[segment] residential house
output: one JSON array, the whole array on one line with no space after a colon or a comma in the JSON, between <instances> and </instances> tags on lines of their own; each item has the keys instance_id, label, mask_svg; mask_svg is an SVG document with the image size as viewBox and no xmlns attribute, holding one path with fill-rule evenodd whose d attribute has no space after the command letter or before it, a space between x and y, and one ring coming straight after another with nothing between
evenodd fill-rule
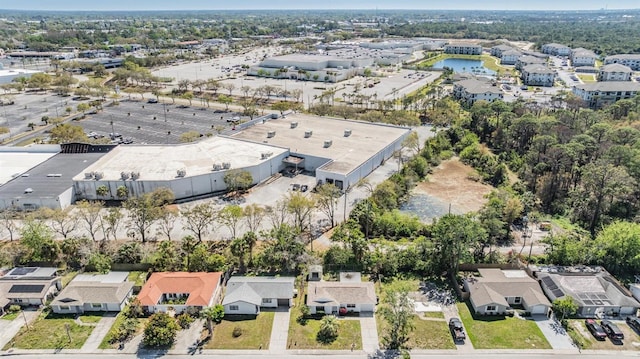
<instances>
[{"instance_id":1,"label":"residential house","mask_svg":"<svg viewBox=\"0 0 640 359\"><path fill-rule=\"evenodd\" d=\"M308 306L311 314L323 313L330 314L336 314L342 312L351 312L355 313L368 312L373 312L377 301L373 282L361 282L360 273L354 273L348 272L341 275L341 282L320 281L316 282L308 282L306 305Z\"/></svg>"},{"instance_id":2,"label":"residential house","mask_svg":"<svg viewBox=\"0 0 640 359\"><path fill-rule=\"evenodd\" d=\"M571 52L571 48L567 46L560 44L554 43L550 43L542 46L541 52L545 54L556 56L569 56Z\"/></svg>"},{"instance_id":3,"label":"residential house","mask_svg":"<svg viewBox=\"0 0 640 359\"><path fill-rule=\"evenodd\" d=\"M577 48L572 50L569 57L571 61L571 65L574 67L587 66L594 66L596 61L598 57L593 51L582 48Z\"/></svg>"},{"instance_id":4,"label":"residential house","mask_svg":"<svg viewBox=\"0 0 640 359\"><path fill-rule=\"evenodd\" d=\"M515 50L509 50L503 52L500 58L500 63L504 65L515 65L520 57L522 56L522 52Z\"/></svg>"},{"instance_id":5,"label":"residential house","mask_svg":"<svg viewBox=\"0 0 640 359\"><path fill-rule=\"evenodd\" d=\"M295 294L294 289L295 277L231 277L227 282L226 292L222 304L225 310L225 314L243 314L254 315L259 313L262 308L277 308L279 307L288 308L292 306L292 300Z\"/></svg>"},{"instance_id":6,"label":"residential house","mask_svg":"<svg viewBox=\"0 0 640 359\"><path fill-rule=\"evenodd\" d=\"M513 50L515 49L511 46L505 44L501 44L499 45L493 46L490 50L490 55L499 58L501 58L504 52Z\"/></svg>"},{"instance_id":7,"label":"residential house","mask_svg":"<svg viewBox=\"0 0 640 359\"><path fill-rule=\"evenodd\" d=\"M605 81L603 82L598 82L581 84L574 86L572 92L577 96L587 103L588 106L592 108L600 108L611 104L623 99L630 99L636 96L640 90L640 83L629 81Z\"/></svg>"},{"instance_id":8,"label":"residential house","mask_svg":"<svg viewBox=\"0 0 640 359\"><path fill-rule=\"evenodd\" d=\"M544 292L552 302L557 299L567 296L571 297L578 306L577 315L588 318L600 317L604 315L611 316L618 316L635 315L640 305L633 297L631 292L621 285L617 280L601 267L553 267L548 269L544 268L534 274L539 278Z\"/></svg>"},{"instance_id":9,"label":"residential house","mask_svg":"<svg viewBox=\"0 0 640 359\"><path fill-rule=\"evenodd\" d=\"M514 307L521 307L527 312L533 314L547 314L551 308L551 304L542 291L538 282L532 278L523 270L503 270L495 268L478 268L480 276L469 277L464 280L464 290L470 293L470 302L475 312L482 315L487 315L506 314L507 308Z\"/></svg>"},{"instance_id":10,"label":"residential house","mask_svg":"<svg viewBox=\"0 0 640 359\"><path fill-rule=\"evenodd\" d=\"M134 284L127 280L129 272L111 272L107 274L81 274L76 276L55 298L50 305L54 313L80 313L96 311L107 311L118 312L123 310L132 294Z\"/></svg>"},{"instance_id":11,"label":"residential house","mask_svg":"<svg viewBox=\"0 0 640 359\"><path fill-rule=\"evenodd\" d=\"M470 78L472 79L462 80L454 83L453 92L453 97L469 105L473 105L477 101L482 100L490 102L504 98L504 94L500 87L489 80Z\"/></svg>"},{"instance_id":12,"label":"residential house","mask_svg":"<svg viewBox=\"0 0 640 359\"><path fill-rule=\"evenodd\" d=\"M533 65L528 65L522 68L521 73L521 78L524 84L530 86L543 86L548 87L553 86L555 79L556 75L554 71L543 65L539 64L531 64Z\"/></svg>"},{"instance_id":13,"label":"residential house","mask_svg":"<svg viewBox=\"0 0 640 359\"><path fill-rule=\"evenodd\" d=\"M445 53L450 54L477 55L482 55L482 46L480 45L468 43L457 43L445 45L444 50Z\"/></svg>"},{"instance_id":14,"label":"residential house","mask_svg":"<svg viewBox=\"0 0 640 359\"><path fill-rule=\"evenodd\" d=\"M632 76L633 70L627 66L617 63L603 65L599 70L598 75L598 81L630 81Z\"/></svg>"},{"instance_id":15,"label":"residential house","mask_svg":"<svg viewBox=\"0 0 640 359\"><path fill-rule=\"evenodd\" d=\"M44 305L48 299L52 298L56 293L62 289L61 279L57 275L57 268L43 267L16 267L0 278L0 308L4 308L10 305L31 306L37 306Z\"/></svg>"},{"instance_id":16,"label":"residential house","mask_svg":"<svg viewBox=\"0 0 640 359\"><path fill-rule=\"evenodd\" d=\"M620 54L618 55L613 55L605 57L604 62L605 65L610 64L621 64L627 66L635 71L640 71L640 54Z\"/></svg>"},{"instance_id":17,"label":"residential house","mask_svg":"<svg viewBox=\"0 0 640 359\"><path fill-rule=\"evenodd\" d=\"M529 55L523 55L518 58L515 64L515 68L520 71L526 66L531 65L546 65L547 61L547 59Z\"/></svg>"},{"instance_id":18,"label":"residential house","mask_svg":"<svg viewBox=\"0 0 640 359\"><path fill-rule=\"evenodd\" d=\"M192 312L197 312L206 307L212 306L219 298L221 289L222 272L209 273L201 272L158 272L152 274L142 288L138 295L138 299L144 310L149 313L164 312L172 311L176 313L181 313L185 311Z\"/></svg>"}]
</instances>

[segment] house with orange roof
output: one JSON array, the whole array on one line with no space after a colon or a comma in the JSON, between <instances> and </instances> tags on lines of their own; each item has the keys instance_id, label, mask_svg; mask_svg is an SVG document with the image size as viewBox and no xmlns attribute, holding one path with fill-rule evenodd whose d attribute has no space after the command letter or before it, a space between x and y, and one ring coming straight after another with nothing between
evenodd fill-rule
<instances>
[{"instance_id":1,"label":"house with orange roof","mask_svg":"<svg viewBox=\"0 0 640 359\"><path fill-rule=\"evenodd\" d=\"M185 311L190 312L197 312L206 307L211 306L219 300L222 286L222 272L215 272L211 273L201 272L158 272L152 274L143 287L138 295L138 299L145 312L152 313L172 311L179 314Z\"/></svg>"}]
</instances>

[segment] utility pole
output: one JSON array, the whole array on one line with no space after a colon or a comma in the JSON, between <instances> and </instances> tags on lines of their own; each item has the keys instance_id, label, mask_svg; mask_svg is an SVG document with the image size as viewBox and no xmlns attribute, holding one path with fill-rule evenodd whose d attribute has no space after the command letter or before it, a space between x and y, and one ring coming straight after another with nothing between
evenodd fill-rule
<instances>
[{"instance_id":1,"label":"utility pole","mask_svg":"<svg viewBox=\"0 0 640 359\"><path fill-rule=\"evenodd\" d=\"M70 325L69 323L65 323L65 327L69 342L70 344L72 340L70 333Z\"/></svg>"},{"instance_id":2,"label":"utility pole","mask_svg":"<svg viewBox=\"0 0 640 359\"><path fill-rule=\"evenodd\" d=\"M28 331L30 329L28 323L27 318L26 320L26 316L23 309L22 312L22 316L24 320L25 324L25 325Z\"/></svg>"}]
</instances>

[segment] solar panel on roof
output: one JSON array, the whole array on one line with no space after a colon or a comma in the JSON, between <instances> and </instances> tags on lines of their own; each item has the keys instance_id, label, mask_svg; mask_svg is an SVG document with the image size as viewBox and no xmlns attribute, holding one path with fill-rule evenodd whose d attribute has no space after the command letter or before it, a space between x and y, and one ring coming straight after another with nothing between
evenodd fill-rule
<instances>
[{"instance_id":1,"label":"solar panel on roof","mask_svg":"<svg viewBox=\"0 0 640 359\"><path fill-rule=\"evenodd\" d=\"M16 284L18 285L14 285L10 288L9 293L37 293L41 292L44 288L44 285L34 285Z\"/></svg>"},{"instance_id":2,"label":"solar panel on roof","mask_svg":"<svg viewBox=\"0 0 640 359\"><path fill-rule=\"evenodd\" d=\"M36 271L37 268L33 267L16 267L18 268L14 268L9 274L10 275L25 275Z\"/></svg>"},{"instance_id":3,"label":"solar panel on roof","mask_svg":"<svg viewBox=\"0 0 640 359\"><path fill-rule=\"evenodd\" d=\"M554 289L556 290L552 290L553 295L556 297L561 297L565 295L563 291L559 289Z\"/></svg>"}]
</instances>

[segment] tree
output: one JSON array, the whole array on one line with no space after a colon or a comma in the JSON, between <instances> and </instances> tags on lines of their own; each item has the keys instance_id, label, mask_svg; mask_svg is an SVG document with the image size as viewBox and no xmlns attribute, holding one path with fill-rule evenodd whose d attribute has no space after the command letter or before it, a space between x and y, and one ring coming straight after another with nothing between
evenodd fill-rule
<instances>
[{"instance_id":1,"label":"tree","mask_svg":"<svg viewBox=\"0 0 640 359\"><path fill-rule=\"evenodd\" d=\"M316 340L324 344L329 344L336 340L339 334L339 330L340 324L336 316L332 315L325 315L322 319L320 324L320 328L316 336Z\"/></svg>"},{"instance_id":2,"label":"tree","mask_svg":"<svg viewBox=\"0 0 640 359\"><path fill-rule=\"evenodd\" d=\"M53 234L51 230L46 224L39 220L30 217L25 220L20 230L21 242L29 251L26 260L35 262L42 261L52 262L58 259L59 249L58 245L54 240Z\"/></svg>"},{"instance_id":3,"label":"tree","mask_svg":"<svg viewBox=\"0 0 640 359\"><path fill-rule=\"evenodd\" d=\"M288 223L290 215L288 209L287 200L278 200L274 206L265 206L265 215L269 218L272 227L279 227L284 224Z\"/></svg>"},{"instance_id":4,"label":"tree","mask_svg":"<svg viewBox=\"0 0 640 359\"><path fill-rule=\"evenodd\" d=\"M85 115L87 110L89 110L90 106L86 103L81 103L77 105L77 111L82 112L84 116Z\"/></svg>"},{"instance_id":5,"label":"tree","mask_svg":"<svg viewBox=\"0 0 640 359\"><path fill-rule=\"evenodd\" d=\"M640 270L640 224L627 222L618 221L604 227L604 229L598 234L593 242L593 247L589 252L594 253L594 261L598 264L605 266L614 274L634 273Z\"/></svg>"},{"instance_id":6,"label":"tree","mask_svg":"<svg viewBox=\"0 0 640 359\"><path fill-rule=\"evenodd\" d=\"M231 254L238 258L239 270L240 273L244 273L246 268L245 263L245 256L249 249L247 242L244 241L244 238L234 238L231 242L229 247Z\"/></svg>"},{"instance_id":7,"label":"tree","mask_svg":"<svg viewBox=\"0 0 640 359\"><path fill-rule=\"evenodd\" d=\"M28 87L30 88L34 88L38 90L42 90L46 91L51 83L52 79L50 75L42 72L41 72L33 74L29 79L28 82Z\"/></svg>"},{"instance_id":8,"label":"tree","mask_svg":"<svg viewBox=\"0 0 640 359\"><path fill-rule=\"evenodd\" d=\"M409 336L413 328L412 322L414 313L414 307L409 295L410 289L405 285L394 283L385 289L382 301L382 305L379 310L382 317L388 325L383 335L382 340L386 348L394 350L407 349L406 344L409 339Z\"/></svg>"},{"instance_id":9,"label":"tree","mask_svg":"<svg viewBox=\"0 0 640 359\"><path fill-rule=\"evenodd\" d=\"M312 212L315 207L316 203L314 199L300 192L291 192L286 196L287 205L287 209L293 217L293 225L300 233L303 232L307 225L309 224Z\"/></svg>"},{"instance_id":10,"label":"tree","mask_svg":"<svg viewBox=\"0 0 640 359\"><path fill-rule=\"evenodd\" d=\"M252 184L254 180L251 173L249 171L234 169L236 170L230 170L226 172L223 178L229 192L243 191L247 189Z\"/></svg>"},{"instance_id":11,"label":"tree","mask_svg":"<svg viewBox=\"0 0 640 359\"><path fill-rule=\"evenodd\" d=\"M108 195L109 193L109 187L105 185L101 185L96 188L96 195L102 197L104 197Z\"/></svg>"},{"instance_id":12,"label":"tree","mask_svg":"<svg viewBox=\"0 0 640 359\"><path fill-rule=\"evenodd\" d=\"M178 271L182 269L182 260L179 255L174 242L170 241L161 241L156 252L154 255L153 264L154 271Z\"/></svg>"},{"instance_id":13,"label":"tree","mask_svg":"<svg viewBox=\"0 0 640 359\"><path fill-rule=\"evenodd\" d=\"M153 224L159 219L162 214L163 208L168 200L173 201L172 194L170 190L162 188L158 188L152 192L144 194L138 197L133 197L128 199L123 203L123 207L128 210L130 228L140 235L142 242L146 242L148 231Z\"/></svg>"},{"instance_id":14,"label":"tree","mask_svg":"<svg viewBox=\"0 0 640 359\"><path fill-rule=\"evenodd\" d=\"M78 216L80 220L84 223L87 230L94 241L96 240L96 234L98 230L98 222L100 218L100 212L103 208L104 202L91 202L84 200L77 202L76 206L78 210Z\"/></svg>"},{"instance_id":15,"label":"tree","mask_svg":"<svg viewBox=\"0 0 640 359\"><path fill-rule=\"evenodd\" d=\"M431 254L439 272L457 273L460 260L464 255L469 253L469 245L480 238L486 236L484 229L475 221L468 216L447 214L441 218L431 226L432 235L435 246L435 251Z\"/></svg>"},{"instance_id":16,"label":"tree","mask_svg":"<svg viewBox=\"0 0 640 359\"><path fill-rule=\"evenodd\" d=\"M238 205L228 205L218 212L218 217L220 221L223 225L229 229L232 239L236 239L238 227L240 224L243 216L243 212L242 208Z\"/></svg>"},{"instance_id":17,"label":"tree","mask_svg":"<svg viewBox=\"0 0 640 359\"><path fill-rule=\"evenodd\" d=\"M56 233L60 234L63 238L67 238L71 232L75 231L79 223L79 219L77 215L71 213L71 207L67 207L66 209L59 209L42 208L42 215L47 218L51 221L51 226Z\"/></svg>"},{"instance_id":18,"label":"tree","mask_svg":"<svg viewBox=\"0 0 640 359\"><path fill-rule=\"evenodd\" d=\"M117 250L116 257L116 262L119 263L136 264L141 262L142 258L142 248L138 242L129 242L124 244Z\"/></svg>"},{"instance_id":19,"label":"tree","mask_svg":"<svg viewBox=\"0 0 640 359\"><path fill-rule=\"evenodd\" d=\"M265 214L265 209L257 204L247 204L243 209L243 216L245 220L245 224L247 227L248 231L257 233L261 223L264 218Z\"/></svg>"},{"instance_id":20,"label":"tree","mask_svg":"<svg viewBox=\"0 0 640 359\"><path fill-rule=\"evenodd\" d=\"M116 190L116 196L121 199L123 199L127 197L129 193L129 191L127 187L123 185L119 186L118 186Z\"/></svg>"},{"instance_id":21,"label":"tree","mask_svg":"<svg viewBox=\"0 0 640 359\"><path fill-rule=\"evenodd\" d=\"M272 109L276 111L279 111L281 116L283 116L284 112L290 109L291 107L291 103L284 101L280 101L278 102L277 102L272 105Z\"/></svg>"},{"instance_id":22,"label":"tree","mask_svg":"<svg viewBox=\"0 0 640 359\"><path fill-rule=\"evenodd\" d=\"M90 270L105 274L109 272L111 268L111 258L107 255L100 253L93 253L89 258L88 263L87 261L87 266Z\"/></svg>"},{"instance_id":23,"label":"tree","mask_svg":"<svg viewBox=\"0 0 640 359\"><path fill-rule=\"evenodd\" d=\"M50 133L51 139L51 143L88 142L88 138L85 133L83 128L80 126L67 123L63 123L57 125L51 129Z\"/></svg>"},{"instance_id":24,"label":"tree","mask_svg":"<svg viewBox=\"0 0 640 359\"><path fill-rule=\"evenodd\" d=\"M296 272L303 259L306 252L304 243L296 230L288 225L284 224L265 233L263 249L259 259L260 264L268 270L290 273Z\"/></svg>"},{"instance_id":25,"label":"tree","mask_svg":"<svg viewBox=\"0 0 640 359\"><path fill-rule=\"evenodd\" d=\"M163 206L160 212L158 220L158 233L166 235L167 240L171 241L171 233L175 227L176 221L180 214L179 210L175 207L169 206Z\"/></svg>"},{"instance_id":26,"label":"tree","mask_svg":"<svg viewBox=\"0 0 640 359\"><path fill-rule=\"evenodd\" d=\"M578 305L574 301L573 297L569 296L563 296L563 297L555 299L552 304L553 305L553 309L555 313L561 315L560 321L564 321L566 317L574 315L578 309Z\"/></svg>"},{"instance_id":27,"label":"tree","mask_svg":"<svg viewBox=\"0 0 640 359\"><path fill-rule=\"evenodd\" d=\"M206 236L213 228L217 215L215 208L210 203L201 203L194 206L188 207L181 211L181 215L183 219L184 230L185 229L191 232L196 236L198 243L202 242L204 236Z\"/></svg>"},{"instance_id":28,"label":"tree","mask_svg":"<svg viewBox=\"0 0 640 359\"><path fill-rule=\"evenodd\" d=\"M182 252L182 254L186 259L186 265L187 271L190 271L190 267L191 262L190 261L191 255L198 244L199 244L193 236L189 235L185 236L181 240L180 248Z\"/></svg>"},{"instance_id":29,"label":"tree","mask_svg":"<svg viewBox=\"0 0 640 359\"><path fill-rule=\"evenodd\" d=\"M4 210L0 211L0 227L4 228L9 234L10 241L14 241L14 234L18 228L15 219L18 213L15 209L10 207Z\"/></svg>"},{"instance_id":30,"label":"tree","mask_svg":"<svg viewBox=\"0 0 640 359\"><path fill-rule=\"evenodd\" d=\"M115 241L117 238L117 232L120 226L121 221L124 216L120 208L116 207L113 207L108 209L106 213L103 213L100 219L101 226L104 234L105 241L109 236L110 233Z\"/></svg>"},{"instance_id":31,"label":"tree","mask_svg":"<svg viewBox=\"0 0 640 359\"><path fill-rule=\"evenodd\" d=\"M213 332L213 323L220 323L224 317L225 314L223 305L218 304L213 306L204 308L199 315L207 321L207 327L211 336Z\"/></svg>"},{"instance_id":32,"label":"tree","mask_svg":"<svg viewBox=\"0 0 640 359\"><path fill-rule=\"evenodd\" d=\"M232 103L233 99L229 96L223 94L219 94L221 95L218 95L218 102L219 102L225 105L225 108L228 112L229 108L229 105Z\"/></svg>"},{"instance_id":33,"label":"tree","mask_svg":"<svg viewBox=\"0 0 640 359\"><path fill-rule=\"evenodd\" d=\"M177 333L180 328L175 319L166 313L155 313L150 317L148 322L144 329L143 344L149 347L169 347L174 341Z\"/></svg>"},{"instance_id":34,"label":"tree","mask_svg":"<svg viewBox=\"0 0 640 359\"><path fill-rule=\"evenodd\" d=\"M342 195L341 190L331 183L324 183L316 188L315 201L318 207L327 217L331 224L331 228L333 228L335 224L335 213L336 207L338 200Z\"/></svg>"}]
</instances>

